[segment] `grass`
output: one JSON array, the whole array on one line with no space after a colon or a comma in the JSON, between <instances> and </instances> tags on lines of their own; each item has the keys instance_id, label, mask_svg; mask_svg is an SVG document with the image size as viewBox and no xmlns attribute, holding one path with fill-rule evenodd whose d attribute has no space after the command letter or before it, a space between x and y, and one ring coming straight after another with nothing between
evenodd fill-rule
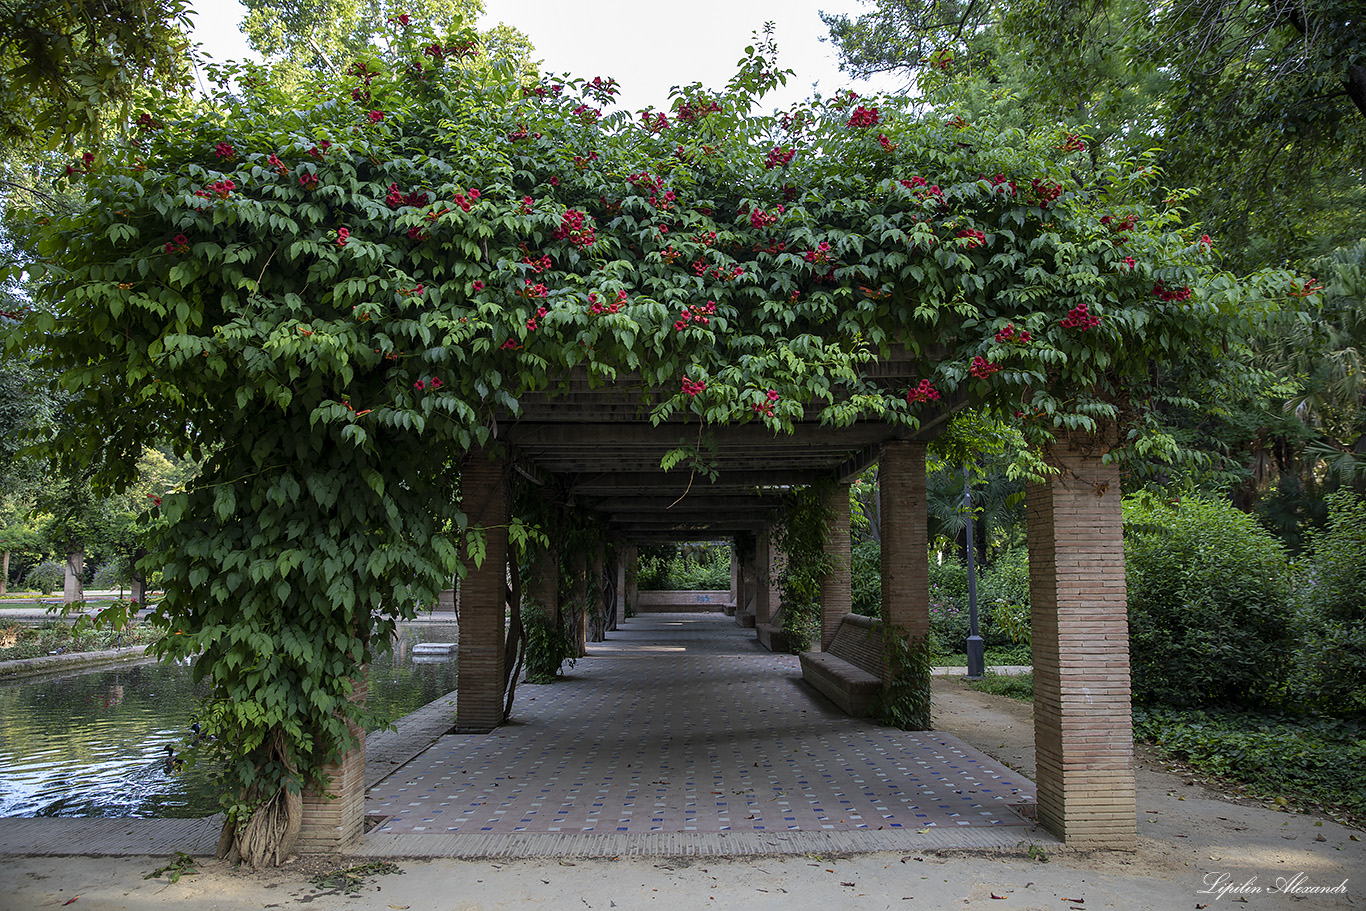
<instances>
[{"instance_id":1,"label":"grass","mask_svg":"<svg viewBox=\"0 0 1366 911\"><path fill-rule=\"evenodd\" d=\"M976 680L965 680L965 685L977 691L1024 701L1033 701L1033 673L1029 672L1017 675L1001 675L988 672L983 678Z\"/></svg>"},{"instance_id":2,"label":"grass","mask_svg":"<svg viewBox=\"0 0 1366 911\"><path fill-rule=\"evenodd\" d=\"M1341 820L1360 827L1366 824L1366 718L1344 719L1265 713L1244 710L1134 709L1134 735L1153 744L1168 757L1182 761L1201 772L1234 783L1246 796L1273 801L1282 805L1291 801L1320 807Z\"/></svg>"},{"instance_id":3,"label":"grass","mask_svg":"<svg viewBox=\"0 0 1366 911\"><path fill-rule=\"evenodd\" d=\"M984 652L985 664L989 666L1032 666L1032 657L1028 645L1017 645L1015 646L995 646L986 648ZM967 657L965 653L946 653L941 651L932 658L937 666L966 667Z\"/></svg>"}]
</instances>

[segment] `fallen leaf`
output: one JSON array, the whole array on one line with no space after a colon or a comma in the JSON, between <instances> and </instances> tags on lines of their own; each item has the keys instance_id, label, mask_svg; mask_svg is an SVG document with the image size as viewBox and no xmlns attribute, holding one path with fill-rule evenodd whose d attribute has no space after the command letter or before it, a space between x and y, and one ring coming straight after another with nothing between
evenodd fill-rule
<instances>
[{"instance_id":1,"label":"fallen leaf","mask_svg":"<svg viewBox=\"0 0 1366 911\"><path fill-rule=\"evenodd\" d=\"M68 905L76 901L80 896L74 896L63 903L63 906Z\"/></svg>"},{"instance_id":2,"label":"fallen leaf","mask_svg":"<svg viewBox=\"0 0 1366 911\"><path fill-rule=\"evenodd\" d=\"M1080 904L1084 904L1084 899L1080 899L1068 898L1065 897L1060 900L1068 903Z\"/></svg>"},{"instance_id":3,"label":"fallen leaf","mask_svg":"<svg viewBox=\"0 0 1366 911\"><path fill-rule=\"evenodd\" d=\"M409 908L411 906L405 905L390 904L388 907L397 911L404 911Z\"/></svg>"},{"instance_id":4,"label":"fallen leaf","mask_svg":"<svg viewBox=\"0 0 1366 911\"><path fill-rule=\"evenodd\" d=\"M843 886L850 887L854 887L856 883L850 882L841 882L842 887Z\"/></svg>"},{"instance_id":5,"label":"fallen leaf","mask_svg":"<svg viewBox=\"0 0 1366 911\"><path fill-rule=\"evenodd\" d=\"M1321 834L1315 836L1315 841L1320 842L1326 842L1327 840L1325 836Z\"/></svg>"},{"instance_id":6,"label":"fallen leaf","mask_svg":"<svg viewBox=\"0 0 1366 911\"><path fill-rule=\"evenodd\" d=\"M1007 897L1003 895L998 895L994 893L990 894L991 899L1003 900Z\"/></svg>"}]
</instances>

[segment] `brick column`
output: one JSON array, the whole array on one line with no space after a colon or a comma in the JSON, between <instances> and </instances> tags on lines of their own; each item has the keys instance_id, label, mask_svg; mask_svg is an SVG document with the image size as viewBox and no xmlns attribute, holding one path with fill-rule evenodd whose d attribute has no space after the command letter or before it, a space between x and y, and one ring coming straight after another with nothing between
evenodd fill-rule
<instances>
[{"instance_id":1,"label":"brick column","mask_svg":"<svg viewBox=\"0 0 1366 911\"><path fill-rule=\"evenodd\" d=\"M613 610L614 619L613 628L618 628L626 619L626 552L624 548L619 551L614 563L616 578L616 589L615 596L616 600Z\"/></svg>"},{"instance_id":2,"label":"brick column","mask_svg":"<svg viewBox=\"0 0 1366 911\"><path fill-rule=\"evenodd\" d=\"M782 598L779 582L781 576L787 565L787 554L776 547L770 539L768 578L768 598L769 618L767 622L773 622L774 617L779 617L782 607Z\"/></svg>"},{"instance_id":3,"label":"brick column","mask_svg":"<svg viewBox=\"0 0 1366 911\"><path fill-rule=\"evenodd\" d=\"M626 591L626 603L632 610L636 610L638 605L638 547L632 544L628 549L626 555L626 573L625 577Z\"/></svg>"},{"instance_id":4,"label":"brick column","mask_svg":"<svg viewBox=\"0 0 1366 911\"><path fill-rule=\"evenodd\" d=\"M472 527L482 527L486 543L485 557L480 567L469 566L460 588L460 616L457 655L457 694L456 731L467 733L486 733L501 723L503 715L505 624L508 548L508 526L511 520L511 489L504 459L491 460L486 452L477 449L467 454L461 473L462 505Z\"/></svg>"},{"instance_id":5,"label":"brick column","mask_svg":"<svg viewBox=\"0 0 1366 911\"><path fill-rule=\"evenodd\" d=\"M903 627L913 638L929 634L928 527L925 473L926 444L904 441L884 443L880 460L882 616L885 622Z\"/></svg>"},{"instance_id":6,"label":"brick column","mask_svg":"<svg viewBox=\"0 0 1366 911\"><path fill-rule=\"evenodd\" d=\"M821 621L819 643L821 650L825 650L833 640L841 620L851 610L852 598L850 515L849 498L850 488L848 484L839 484L827 495L825 504L832 514L825 538L824 552L834 558L836 566L821 581Z\"/></svg>"},{"instance_id":7,"label":"brick column","mask_svg":"<svg viewBox=\"0 0 1366 911\"><path fill-rule=\"evenodd\" d=\"M349 723L350 732L358 739L357 745L334 762L326 765L323 772L330 778L324 791L308 788L303 791L300 831L294 849L301 854L319 854L336 853L356 843L363 834L364 817L366 745L365 731ZM364 702L368 694L368 675L357 681L350 698L354 702Z\"/></svg>"},{"instance_id":8,"label":"brick column","mask_svg":"<svg viewBox=\"0 0 1366 911\"><path fill-rule=\"evenodd\" d=\"M736 542L733 538L730 549L731 571L731 579L729 597L729 602L723 609L727 615L732 616L742 605L743 590L744 586Z\"/></svg>"},{"instance_id":9,"label":"brick column","mask_svg":"<svg viewBox=\"0 0 1366 911\"><path fill-rule=\"evenodd\" d=\"M588 570L588 602L590 611L588 637L589 641L596 642L604 641L607 628L610 608L605 602L603 581L604 577L605 555L603 546L599 543L593 551Z\"/></svg>"},{"instance_id":10,"label":"brick column","mask_svg":"<svg viewBox=\"0 0 1366 911\"><path fill-rule=\"evenodd\" d=\"M576 657L587 657L587 622L589 613L592 608L589 602L588 576L588 553L581 549L570 556L570 586L571 612L568 618L568 633L574 645Z\"/></svg>"},{"instance_id":11,"label":"brick column","mask_svg":"<svg viewBox=\"0 0 1366 911\"><path fill-rule=\"evenodd\" d=\"M525 591L526 595L541 605L553 622L558 624L560 620L559 587L559 556L557 547L553 542L546 547L538 550L533 560Z\"/></svg>"},{"instance_id":12,"label":"brick column","mask_svg":"<svg viewBox=\"0 0 1366 911\"><path fill-rule=\"evenodd\" d=\"M1061 472L1044 484L1030 484L1026 490L1034 671L1034 705L1039 821L1067 842L1130 849L1137 845L1126 594L1119 469L1101 464L1104 442L1089 434L1076 433L1060 438L1046 456Z\"/></svg>"},{"instance_id":13,"label":"brick column","mask_svg":"<svg viewBox=\"0 0 1366 911\"><path fill-rule=\"evenodd\" d=\"M771 533L767 529L756 534L756 547L755 562L756 570L753 623L770 623L773 605L771 580L770 574L772 569L772 554Z\"/></svg>"}]
</instances>

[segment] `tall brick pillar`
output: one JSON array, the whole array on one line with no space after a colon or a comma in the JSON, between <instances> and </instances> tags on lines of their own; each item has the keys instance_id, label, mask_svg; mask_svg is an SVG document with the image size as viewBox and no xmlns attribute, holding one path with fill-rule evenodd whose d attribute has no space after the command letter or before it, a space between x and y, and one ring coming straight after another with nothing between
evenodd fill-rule
<instances>
[{"instance_id":1,"label":"tall brick pillar","mask_svg":"<svg viewBox=\"0 0 1366 911\"><path fill-rule=\"evenodd\" d=\"M294 850L300 854L320 854L337 853L358 841L363 834L364 820L366 745L366 732L353 724L348 726L358 744L335 761L326 765L323 771L329 778L325 791L307 787L301 795L302 809L300 829ZM368 695L368 672L355 685L350 698L354 702L364 703Z\"/></svg>"},{"instance_id":2,"label":"tall brick pillar","mask_svg":"<svg viewBox=\"0 0 1366 911\"><path fill-rule=\"evenodd\" d=\"M773 618L779 616L783 605L779 581L787 565L787 555L776 546L770 536L770 545L768 551L767 584L768 593L767 598L768 617L764 619L756 618L757 622L773 622Z\"/></svg>"},{"instance_id":3,"label":"tall brick pillar","mask_svg":"<svg viewBox=\"0 0 1366 911\"><path fill-rule=\"evenodd\" d=\"M616 581L615 602L613 606L613 618L612 629L617 629L626 621L626 605L627 601L626 586L626 565L625 548L619 550L614 560L614 568Z\"/></svg>"},{"instance_id":4,"label":"tall brick pillar","mask_svg":"<svg viewBox=\"0 0 1366 911\"><path fill-rule=\"evenodd\" d=\"M926 444L906 441L884 443L880 459L882 616L885 622L903 627L912 637L926 636L929 632L928 525L925 473Z\"/></svg>"},{"instance_id":5,"label":"tall brick pillar","mask_svg":"<svg viewBox=\"0 0 1366 911\"><path fill-rule=\"evenodd\" d=\"M588 573L588 553L581 549L570 556L570 613L567 619L568 627L567 631L574 645L576 657L586 657L588 618L592 606L589 602Z\"/></svg>"},{"instance_id":6,"label":"tall brick pillar","mask_svg":"<svg viewBox=\"0 0 1366 911\"><path fill-rule=\"evenodd\" d=\"M460 588L460 622L457 653L457 694L456 731L467 733L488 733L500 723L503 715L505 626L508 548L507 530L511 520L511 488L505 459L490 459L488 453L476 449L466 456L461 475L462 503L471 527L482 527L487 550L480 566L469 566Z\"/></svg>"},{"instance_id":7,"label":"tall brick pillar","mask_svg":"<svg viewBox=\"0 0 1366 911\"><path fill-rule=\"evenodd\" d=\"M610 606L606 604L604 585L605 552L602 544L598 544L593 551L589 563L587 583L589 612L588 640L594 642L604 641L609 619Z\"/></svg>"},{"instance_id":8,"label":"tall brick pillar","mask_svg":"<svg viewBox=\"0 0 1366 911\"><path fill-rule=\"evenodd\" d=\"M1076 433L1060 438L1048 453L1048 461L1062 470L1046 483L1027 487L1027 514L1034 671L1034 705L1039 821L1067 842L1121 848L1137 846L1126 592L1119 470L1101 463L1105 442L1090 434Z\"/></svg>"},{"instance_id":9,"label":"tall brick pillar","mask_svg":"<svg viewBox=\"0 0 1366 911\"><path fill-rule=\"evenodd\" d=\"M559 555L557 545L553 542L538 550L533 560L525 594L544 608L548 616L556 623L560 623L559 574Z\"/></svg>"},{"instance_id":10,"label":"tall brick pillar","mask_svg":"<svg viewBox=\"0 0 1366 911\"><path fill-rule=\"evenodd\" d=\"M837 484L826 498L826 505L831 514L824 544L824 552L834 558L835 566L821 581L821 607L820 648L825 651L833 640L841 620L851 610L852 592L849 484Z\"/></svg>"},{"instance_id":11,"label":"tall brick pillar","mask_svg":"<svg viewBox=\"0 0 1366 911\"><path fill-rule=\"evenodd\" d=\"M756 567L753 624L770 623L773 611L772 592L770 573L772 566L772 554L771 533L767 529L756 534L756 546L755 563Z\"/></svg>"},{"instance_id":12,"label":"tall brick pillar","mask_svg":"<svg viewBox=\"0 0 1366 911\"><path fill-rule=\"evenodd\" d=\"M626 604L629 609L635 610L638 603L638 576L639 572L638 561L639 552L637 545L632 545L627 549L626 558Z\"/></svg>"},{"instance_id":13,"label":"tall brick pillar","mask_svg":"<svg viewBox=\"0 0 1366 911\"><path fill-rule=\"evenodd\" d=\"M733 538L730 550L731 568L731 580L728 604L724 607L724 611L728 616L733 616L743 603L744 582L739 557L739 549Z\"/></svg>"}]
</instances>

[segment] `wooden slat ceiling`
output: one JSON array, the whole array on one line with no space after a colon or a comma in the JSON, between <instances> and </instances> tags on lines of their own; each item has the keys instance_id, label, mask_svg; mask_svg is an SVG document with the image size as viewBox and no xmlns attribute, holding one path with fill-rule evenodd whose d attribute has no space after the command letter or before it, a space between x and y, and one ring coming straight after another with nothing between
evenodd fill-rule
<instances>
[{"instance_id":1,"label":"wooden slat ceiling","mask_svg":"<svg viewBox=\"0 0 1366 911\"><path fill-rule=\"evenodd\" d=\"M916 431L883 422L860 422L848 427L821 426L814 411L788 435L775 434L759 423L699 429L695 416L652 425L649 410L663 396L629 376L607 387L593 387L583 377L574 377L551 393L527 397L517 418L502 417L496 431L526 472L568 495L574 502L596 509L616 537L640 543L728 538L738 531L759 531L778 518L786 489L830 479L848 481L876 462L882 443L893 440L928 440L940 434L961 403L944 403L938 411L922 412L922 426ZM894 388L906 388L915 382L914 365L905 361L870 364L866 373ZM659 465L671 449L700 446L707 470L691 468L687 460L666 472Z\"/></svg>"}]
</instances>

